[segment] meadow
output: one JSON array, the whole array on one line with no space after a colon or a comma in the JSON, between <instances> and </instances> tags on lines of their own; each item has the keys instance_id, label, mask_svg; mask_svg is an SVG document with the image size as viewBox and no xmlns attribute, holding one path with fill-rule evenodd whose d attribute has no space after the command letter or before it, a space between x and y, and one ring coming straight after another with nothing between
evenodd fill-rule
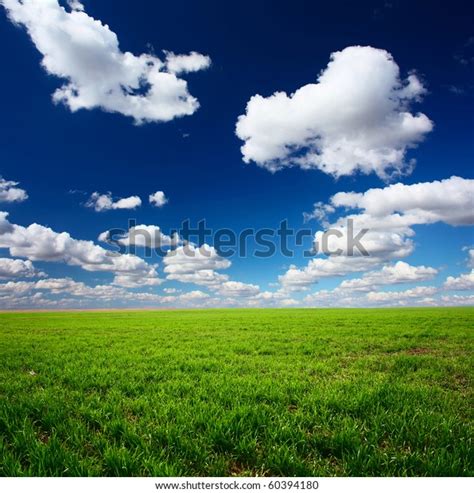
<instances>
[{"instance_id":1,"label":"meadow","mask_svg":"<svg viewBox=\"0 0 474 493\"><path fill-rule=\"evenodd\" d=\"M0 313L0 476L224 476L228 475L247 476L436 476L473 475L473 336L474 308L404 309L298 309L81 312L75 313Z\"/></svg>"}]
</instances>

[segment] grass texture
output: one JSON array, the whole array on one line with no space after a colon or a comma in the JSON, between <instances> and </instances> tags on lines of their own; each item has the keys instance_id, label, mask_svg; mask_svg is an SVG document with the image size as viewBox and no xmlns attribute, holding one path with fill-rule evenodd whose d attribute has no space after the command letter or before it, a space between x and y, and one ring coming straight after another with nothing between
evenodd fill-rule
<instances>
[{"instance_id":1,"label":"grass texture","mask_svg":"<svg viewBox=\"0 0 474 493\"><path fill-rule=\"evenodd\" d=\"M473 475L473 333L474 309L468 308L426 309L299 309L151 311L56 313L0 313L0 476L264 476L464 476Z\"/></svg>"}]
</instances>

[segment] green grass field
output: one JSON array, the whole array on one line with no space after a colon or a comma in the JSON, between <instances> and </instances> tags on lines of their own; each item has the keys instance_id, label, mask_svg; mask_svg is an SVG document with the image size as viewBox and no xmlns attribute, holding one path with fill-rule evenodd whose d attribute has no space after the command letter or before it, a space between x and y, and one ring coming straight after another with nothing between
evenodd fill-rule
<instances>
[{"instance_id":1,"label":"green grass field","mask_svg":"<svg viewBox=\"0 0 474 493\"><path fill-rule=\"evenodd\" d=\"M31 313L0 314L0 475L69 476L98 475L157 476L274 475L297 476L370 475L473 475L473 336L474 308L453 309L307 310L213 310L141 312Z\"/></svg>"}]
</instances>

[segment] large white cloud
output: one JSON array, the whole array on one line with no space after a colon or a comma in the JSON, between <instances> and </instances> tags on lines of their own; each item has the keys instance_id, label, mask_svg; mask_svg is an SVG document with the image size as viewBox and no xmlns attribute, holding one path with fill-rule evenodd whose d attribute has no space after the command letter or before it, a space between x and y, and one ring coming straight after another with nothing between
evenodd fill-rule
<instances>
[{"instance_id":1,"label":"large white cloud","mask_svg":"<svg viewBox=\"0 0 474 493\"><path fill-rule=\"evenodd\" d=\"M53 101L65 104L71 111L98 108L132 117L138 123L157 121L168 121L181 116L193 114L199 106L198 101L188 92L187 83L176 74L206 69L210 64L210 58L193 52L189 55L175 55L169 52L165 63L154 55L146 54L137 55L121 51L117 35L105 24L87 15L79 1L69 2L70 10L63 8L57 0L0 0L12 22L25 27L37 49L43 55L42 64L48 73L66 80L65 84L54 92Z\"/></svg>"},{"instance_id":2,"label":"large white cloud","mask_svg":"<svg viewBox=\"0 0 474 493\"><path fill-rule=\"evenodd\" d=\"M155 266L150 265L140 258L134 255L113 253L89 241L75 239L67 232L58 233L47 227L35 223L25 227L10 223L7 218L8 214L0 211L0 248L8 248L11 256L25 258L32 261L61 262L74 266L78 266L87 271L94 272L110 272L122 277L117 279L117 283L126 276L128 285L135 279L146 279L156 280L157 275Z\"/></svg>"},{"instance_id":3,"label":"large white cloud","mask_svg":"<svg viewBox=\"0 0 474 493\"><path fill-rule=\"evenodd\" d=\"M21 202L25 201L28 197L26 191L16 186L20 183L13 181L6 180L0 176L0 202Z\"/></svg>"},{"instance_id":4,"label":"large white cloud","mask_svg":"<svg viewBox=\"0 0 474 493\"><path fill-rule=\"evenodd\" d=\"M410 185L397 184L377 189L371 189L363 193L343 192L335 194L328 205L317 204L316 210L312 215L320 220L325 213L344 212L335 222L322 221L325 226L338 234L329 237L327 243L328 251L340 253L311 259L305 268L292 267L283 275L279 279L284 288L291 289L304 289L326 277L345 275L349 273L368 271L391 260L407 257L414 251L414 231L413 226L441 222L454 226L465 226L474 224L474 180L452 177L445 180L421 183ZM369 255L365 256L358 248L350 249L348 239L361 234L364 230L368 231L361 237L360 242ZM315 236L315 240L321 248L325 231L318 231ZM348 209L357 210L352 214L348 213ZM352 221L352 234L349 221Z\"/></svg>"},{"instance_id":5,"label":"large white cloud","mask_svg":"<svg viewBox=\"0 0 474 493\"><path fill-rule=\"evenodd\" d=\"M95 211L100 212L111 210L130 209L134 209L141 206L142 202L139 196L131 196L114 200L110 192L105 194L101 194L95 191L88 200L85 205L90 208L94 208Z\"/></svg>"},{"instance_id":6,"label":"large white cloud","mask_svg":"<svg viewBox=\"0 0 474 493\"><path fill-rule=\"evenodd\" d=\"M305 169L316 168L335 177L352 174L357 171L367 174L373 172L383 178L407 172L413 165L414 161L406 158L407 150L421 141L426 134L432 130L433 124L426 115L409 113L411 104L418 101L426 91L419 79L413 74L401 80L399 68L388 51L366 46L352 46L332 54L327 68L321 72L316 83L307 84L288 96L285 92L277 92L268 97L254 95L247 104L246 113L239 117L236 128L236 135L245 142L241 149L245 163L253 162L273 172L287 166L299 166Z\"/></svg>"}]
</instances>

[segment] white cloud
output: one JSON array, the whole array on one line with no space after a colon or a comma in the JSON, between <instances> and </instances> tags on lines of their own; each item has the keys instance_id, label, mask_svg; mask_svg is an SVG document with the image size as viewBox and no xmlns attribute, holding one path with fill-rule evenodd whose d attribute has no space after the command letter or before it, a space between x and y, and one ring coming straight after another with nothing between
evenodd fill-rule
<instances>
[{"instance_id":1,"label":"white cloud","mask_svg":"<svg viewBox=\"0 0 474 493\"><path fill-rule=\"evenodd\" d=\"M468 249L468 266L474 268L474 249Z\"/></svg>"},{"instance_id":2,"label":"white cloud","mask_svg":"<svg viewBox=\"0 0 474 493\"><path fill-rule=\"evenodd\" d=\"M53 295L57 295L62 297L69 296L97 301L119 302L128 301L138 302L145 301L162 302L162 297L148 293L134 293L128 292L120 287L109 285L97 285L93 287L87 285L69 278L53 278L32 282L11 282L0 285L0 295L6 293L10 293L16 296L22 296L35 291L44 291Z\"/></svg>"},{"instance_id":3,"label":"white cloud","mask_svg":"<svg viewBox=\"0 0 474 493\"><path fill-rule=\"evenodd\" d=\"M36 283L25 281L19 281L15 282L10 280L9 282L0 284L0 295L3 296L6 294L8 294L16 296L20 296L30 292L34 289Z\"/></svg>"},{"instance_id":4,"label":"white cloud","mask_svg":"<svg viewBox=\"0 0 474 493\"><path fill-rule=\"evenodd\" d=\"M362 278L356 279L346 280L341 283L340 288L352 291L371 291L375 286L417 282L431 280L438 273L437 269L431 267L419 266L413 266L403 261L399 261L394 264L385 266L381 270L369 272L363 275Z\"/></svg>"},{"instance_id":5,"label":"white cloud","mask_svg":"<svg viewBox=\"0 0 474 493\"><path fill-rule=\"evenodd\" d=\"M180 292L181 291L175 288L165 288L163 291L167 294L176 294Z\"/></svg>"},{"instance_id":6,"label":"white cloud","mask_svg":"<svg viewBox=\"0 0 474 493\"><path fill-rule=\"evenodd\" d=\"M371 292L367 293L367 299L372 302L379 303L390 303L405 304L416 299L430 297L437 293L438 289L435 287L430 287L420 286L415 288L403 291Z\"/></svg>"},{"instance_id":7,"label":"white cloud","mask_svg":"<svg viewBox=\"0 0 474 493\"><path fill-rule=\"evenodd\" d=\"M364 304L360 296L353 296L342 290L342 291L338 288L331 290L321 290L306 296L303 300L306 305L314 307L348 307L361 306Z\"/></svg>"},{"instance_id":8,"label":"white cloud","mask_svg":"<svg viewBox=\"0 0 474 493\"><path fill-rule=\"evenodd\" d=\"M367 174L373 172L383 178L408 172L414 164L414 160L407 160L407 150L417 145L434 126L424 113L410 114L410 104L419 101L426 91L419 79L413 73L402 81L398 67L389 52L368 46L350 46L341 51L333 53L326 69L320 74L316 83L307 84L288 96L285 92L275 92L271 97L253 96L247 104L246 113L239 117L236 128L236 135L245 142L241 149L245 163L253 162L273 172L288 166L298 166L304 169L316 168L335 177L352 174L357 171Z\"/></svg>"},{"instance_id":9,"label":"white cloud","mask_svg":"<svg viewBox=\"0 0 474 493\"><path fill-rule=\"evenodd\" d=\"M165 205L168 201L168 199L165 195L163 191L158 191L154 193L149 195L149 202L156 207L161 207Z\"/></svg>"},{"instance_id":10,"label":"white cloud","mask_svg":"<svg viewBox=\"0 0 474 493\"><path fill-rule=\"evenodd\" d=\"M326 258L319 258L311 259L305 267L301 269L294 265L291 265L284 275L279 276L279 282L285 290L292 291L296 291L308 289L311 285L317 283L320 279L344 276L349 273L361 272L379 264L379 258L359 257L331 256Z\"/></svg>"},{"instance_id":11,"label":"white cloud","mask_svg":"<svg viewBox=\"0 0 474 493\"><path fill-rule=\"evenodd\" d=\"M28 197L26 191L22 189L17 187L18 182L5 180L4 178L0 177L0 202L21 202L25 201Z\"/></svg>"},{"instance_id":12,"label":"white cloud","mask_svg":"<svg viewBox=\"0 0 474 493\"><path fill-rule=\"evenodd\" d=\"M37 307L41 308L48 307L65 308L78 307L83 308L99 306L143 306L143 304L154 306L172 302L181 303L174 298L161 296L157 294L144 292L131 292L113 285L97 285L92 287L69 278L53 278L34 282L11 282L0 284L0 307L9 309L17 307Z\"/></svg>"},{"instance_id":13,"label":"white cloud","mask_svg":"<svg viewBox=\"0 0 474 493\"><path fill-rule=\"evenodd\" d=\"M167 280L175 280L181 282L187 282L210 287L216 287L228 280L228 276L216 272L216 270L226 269L232 265L230 261L219 256L214 248L206 244L200 247L196 247L190 244L186 244L168 252L163 261L165 266L164 271L167 275Z\"/></svg>"},{"instance_id":14,"label":"white cloud","mask_svg":"<svg viewBox=\"0 0 474 493\"><path fill-rule=\"evenodd\" d=\"M442 296L441 301L447 306L473 306L474 304L474 295L453 295L451 296Z\"/></svg>"},{"instance_id":15,"label":"white cloud","mask_svg":"<svg viewBox=\"0 0 474 493\"><path fill-rule=\"evenodd\" d=\"M138 273L116 274L113 281L113 285L120 286L126 288L137 288L158 286L164 282L164 279L160 279L154 267L152 267L145 276L139 272Z\"/></svg>"},{"instance_id":16,"label":"white cloud","mask_svg":"<svg viewBox=\"0 0 474 493\"><path fill-rule=\"evenodd\" d=\"M370 189L364 193L340 192L331 197L331 206L355 209L360 209L373 218L383 220L388 216L400 214L401 218L399 226L410 226L414 224L428 224L441 221L451 225L469 225L474 223L474 180L454 176L440 181L425 182L409 185L398 183L382 188Z\"/></svg>"},{"instance_id":17,"label":"white cloud","mask_svg":"<svg viewBox=\"0 0 474 493\"><path fill-rule=\"evenodd\" d=\"M40 272L35 269L31 261L27 260L3 258L0 258L0 279L17 278L43 277L46 275L42 272Z\"/></svg>"},{"instance_id":18,"label":"white cloud","mask_svg":"<svg viewBox=\"0 0 474 493\"><path fill-rule=\"evenodd\" d=\"M146 54L137 55L121 51L117 35L106 25L85 13L82 4L76 0L69 1L71 12L62 7L57 0L0 0L12 22L25 27L37 49L43 56L42 65L48 73L66 80L65 84L54 92L53 99L55 103L63 103L73 112L82 109L100 108L105 111L119 113L133 118L136 123L168 121L181 116L193 114L199 107L198 100L189 94L186 81L178 77L177 73L201 70L210 66L209 58L194 52L189 55L176 55L169 53L166 64L154 55Z\"/></svg>"},{"instance_id":19,"label":"white cloud","mask_svg":"<svg viewBox=\"0 0 474 493\"><path fill-rule=\"evenodd\" d=\"M181 244L181 241L177 232L170 236L163 233L159 226L151 225L138 225L130 228L128 232L120 235L112 235L112 231L107 231L100 234L98 240L108 243L117 243L124 246L136 246L159 249L165 247L171 246L172 247Z\"/></svg>"},{"instance_id":20,"label":"white cloud","mask_svg":"<svg viewBox=\"0 0 474 493\"><path fill-rule=\"evenodd\" d=\"M252 297L258 295L260 291L259 286L253 284L249 284L235 281L226 281L219 285L217 292L222 296L234 298L245 297Z\"/></svg>"},{"instance_id":21,"label":"white cloud","mask_svg":"<svg viewBox=\"0 0 474 493\"><path fill-rule=\"evenodd\" d=\"M90 208L94 208L96 212L101 212L109 210L130 209L134 209L141 206L142 202L139 196L132 196L115 200L112 197L110 192L106 194L101 194L97 192L94 192L89 199L85 205Z\"/></svg>"},{"instance_id":22,"label":"white cloud","mask_svg":"<svg viewBox=\"0 0 474 493\"><path fill-rule=\"evenodd\" d=\"M111 272L118 276L127 276L131 278L156 279L157 275L155 267L148 264L142 259L134 255L125 254L121 255L108 251L90 241L73 239L68 232L58 233L49 228L35 223L25 227L10 223L7 218L8 214L0 211L0 248L8 248L11 256L24 258L33 261L62 262L72 266L78 266L87 271L94 272Z\"/></svg>"},{"instance_id":23,"label":"white cloud","mask_svg":"<svg viewBox=\"0 0 474 493\"><path fill-rule=\"evenodd\" d=\"M472 269L470 273L463 274L458 277L449 276L446 280L444 284L444 288L448 290L474 290L474 269Z\"/></svg>"},{"instance_id":24,"label":"white cloud","mask_svg":"<svg viewBox=\"0 0 474 493\"><path fill-rule=\"evenodd\" d=\"M326 212L332 213L339 209L356 209L356 213L343 215L335 223L324 222L327 229L339 232L339 237L332 235L328 241L328 250L335 253L338 249L340 254L310 260L307 266L301 269L293 266L279 279L284 288L291 289L304 289L326 277L341 276L351 273L367 271L391 260L406 257L414 251L413 238L415 234L412 226L442 222L455 226L465 226L474 224L474 180L452 177L445 180L421 183L410 185L397 184L377 189L371 189L364 193L342 192L335 194L331 199ZM364 256L356 247L351 254L348 240L361 233L365 228L369 231L359 240L370 256ZM325 231L318 231L315 236L316 243L321 247ZM316 212L320 220L324 211L319 204ZM353 221L353 235L349 227L349 220Z\"/></svg>"},{"instance_id":25,"label":"white cloud","mask_svg":"<svg viewBox=\"0 0 474 493\"><path fill-rule=\"evenodd\" d=\"M198 53L194 51L187 55L177 55L172 52L165 52L166 56L166 68L170 73L179 74L199 71L208 68L211 63L211 59L207 56Z\"/></svg>"},{"instance_id":26,"label":"white cloud","mask_svg":"<svg viewBox=\"0 0 474 493\"><path fill-rule=\"evenodd\" d=\"M193 291L181 294L178 298L180 302L199 302L206 299L210 298L210 295L201 291L197 290L196 290L194 291Z\"/></svg>"}]
</instances>

